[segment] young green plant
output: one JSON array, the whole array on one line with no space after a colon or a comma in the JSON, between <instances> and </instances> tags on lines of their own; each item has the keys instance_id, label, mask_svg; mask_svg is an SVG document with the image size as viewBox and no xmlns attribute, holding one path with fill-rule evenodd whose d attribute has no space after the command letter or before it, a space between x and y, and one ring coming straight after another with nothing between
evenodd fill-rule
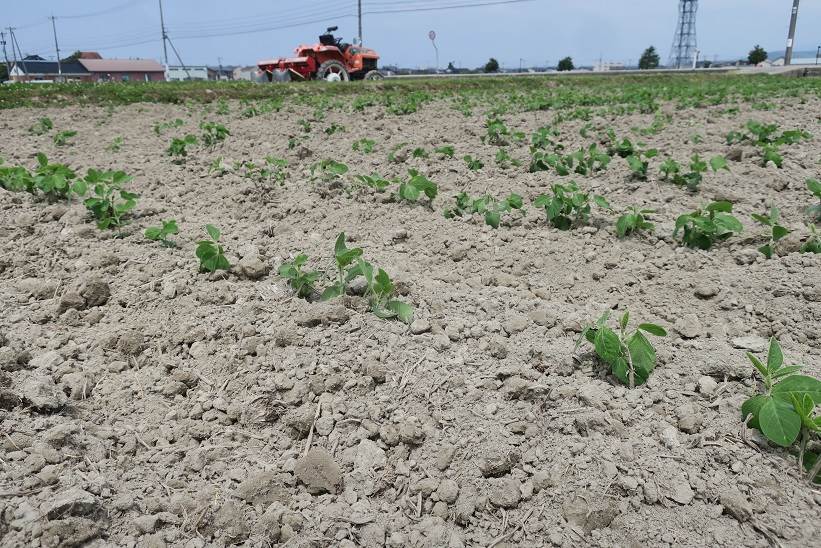
<instances>
[{"instance_id":1,"label":"young green plant","mask_svg":"<svg viewBox=\"0 0 821 548\"><path fill-rule=\"evenodd\" d=\"M742 232L743 226L739 220L731 214L733 205L729 202L719 201L710 203L706 207L697 209L693 212L679 216L676 221L673 236L677 236L679 231L683 231L682 242L688 247L709 250L715 243L723 241L738 233Z\"/></svg>"},{"instance_id":2,"label":"young green plant","mask_svg":"<svg viewBox=\"0 0 821 548\"><path fill-rule=\"evenodd\" d=\"M304 254L300 254L292 261L283 263L278 270L279 275L285 279L298 297L307 299L315 293L315 289L314 285L319 278L321 272L315 271L305 272L301 269L307 261L308 257Z\"/></svg>"},{"instance_id":3,"label":"young green plant","mask_svg":"<svg viewBox=\"0 0 821 548\"><path fill-rule=\"evenodd\" d=\"M778 207L772 206L768 214L752 214L752 218L759 223L770 228L770 238L768 243L757 249L769 260L775 252L776 243L790 233L788 229L778 224L780 213Z\"/></svg>"},{"instance_id":4,"label":"young green plant","mask_svg":"<svg viewBox=\"0 0 821 548\"><path fill-rule=\"evenodd\" d=\"M803 465L808 456L814 464L808 477L812 483L821 471L821 458L816 454L808 454L807 445L811 437L817 437L821 431L821 416L814 416L815 408L821 404L821 381L812 377L799 374L803 366L798 365L784 366L784 356L780 345L775 338L770 338L766 364L750 352L746 353L748 358L760 375L763 382L764 390L748 399L741 406L742 418L747 425L758 430L770 441L782 447L791 447L801 435L799 462Z\"/></svg>"},{"instance_id":5,"label":"young green plant","mask_svg":"<svg viewBox=\"0 0 821 548\"><path fill-rule=\"evenodd\" d=\"M666 330L658 325L650 323L641 323L632 332L628 330L629 320L629 311L625 311L618 323L618 331L612 329L606 324L610 313L608 309L598 320L595 325L589 326L584 329L576 344L577 350L585 339L593 345L596 355L604 362L610 366L611 371L616 378L631 389L646 382L656 365L656 353L655 349L644 333L664 338L667 334Z\"/></svg>"},{"instance_id":6,"label":"young green plant","mask_svg":"<svg viewBox=\"0 0 821 548\"><path fill-rule=\"evenodd\" d=\"M219 270L229 270L232 266L225 256L223 247L219 242L221 237L221 233L219 229L213 225L207 224L205 228L210 239L198 241L195 254L200 261L200 271L205 271L213 273Z\"/></svg>"},{"instance_id":7,"label":"young green plant","mask_svg":"<svg viewBox=\"0 0 821 548\"><path fill-rule=\"evenodd\" d=\"M169 236L178 234L179 230L176 221L172 219L167 221L162 221L162 226L154 227L149 227L144 231L144 235L147 240L160 242L164 247L176 247L176 243L168 238Z\"/></svg>"}]
</instances>

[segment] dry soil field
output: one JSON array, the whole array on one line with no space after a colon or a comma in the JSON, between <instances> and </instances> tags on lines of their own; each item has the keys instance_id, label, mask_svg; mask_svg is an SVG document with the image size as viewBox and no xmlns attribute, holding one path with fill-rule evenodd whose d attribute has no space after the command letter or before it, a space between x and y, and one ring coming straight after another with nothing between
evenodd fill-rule
<instances>
[{"instance_id":1,"label":"dry soil field","mask_svg":"<svg viewBox=\"0 0 821 548\"><path fill-rule=\"evenodd\" d=\"M68 104L2 109L0 156L9 165L35 170L38 151L85 177L88 169L123 170L134 178L124 186L139 196L120 227L100 229L80 196L49 202L42 192L0 192L0 546L497 546L809 546L821 539L821 493L797 462L800 439L787 450L742 423L741 404L763 387L746 351L766 362L769 336L779 338L787 364L803 363L805 375L821 377L821 255L800 251L810 236L812 196L805 181L821 176L821 86L817 80L692 79L557 81L544 79L442 89L359 87L336 95L334 87L299 86L282 99L240 103L229 89L184 103ZM360 275L335 299L300 298L277 270L303 252L308 258L303 270L318 270L317 293L335 281L334 242L342 231L366 261L390 274L401 301L413 306L413 322L382 319L369 310L374 295ZM647 382L632 389L619 381L586 341L574 351L579 336L608 309L612 329L628 309L632 326L648 321L665 328L667 337L650 336L658 361ZM677 217L713 201L729 201L744 229L705 250L689 248L672 235ZM533 199L573 180L591 196L591 216L559 231ZM594 143L610 164L588 174L530 169L532 135L544 137L534 152L565 155ZM524 209L504 212L495 230L477 213L449 219L442 213L462 190L472 197L521 195ZM398 183L378 192L357 174L413 182L411 168L439 187L431 206L423 191L417 202L397 198ZM208 223L218 227L230 271L201 272L195 251ZM683 182L695 152L705 161L726 157L729 169L707 170L693 191L659 171L666 157L678 161ZM770 230L750 218L776 205L789 232L768 260L757 248L768 242ZM617 238L617 218L630 206L651 209L654 228ZM771 141L794 129L805 133L767 146L746 128L748 120L778 124ZM179 228L172 247L144 238L145 229L173 218ZM652 148L646 182L619 153L630 138L634 163ZM225 126L231 134L211 147L202 143L202 120ZM172 137L198 136L184 159L166 155ZM783 161L781 169L761 158L775 149ZM53 124L39 135L29 129L46 116ZM66 129L78 132L59 147L53 137ZM266 156L286 160L259 172ZM613 211L592 202L592 194L605 196Z\"/></svg>"}]
</instances>

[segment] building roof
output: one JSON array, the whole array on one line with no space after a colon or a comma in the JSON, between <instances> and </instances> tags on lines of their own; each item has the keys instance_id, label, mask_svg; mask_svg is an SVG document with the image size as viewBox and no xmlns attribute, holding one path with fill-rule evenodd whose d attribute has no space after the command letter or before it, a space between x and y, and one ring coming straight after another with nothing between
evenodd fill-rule
<instances>
[{"instance_id":1,"label":"building roof","mask_svg":"<svg viewBox=\"0 0 821 548\"><path fill-rule=\"evenodd\" d=\"M31 75L58 75L58 63L54 61L26 60L24 61L18 61L16 66L19 72ZM76 61L61 62L61 68L62 74L81 75L87 75L89 72L83 65Z\"/></svg>"},{"instance_id":2,"label":"building roof","mask_svg":"<svg viewBox=\"0 0 821 548\"><path fill-rule=\"evenodd\" d=\"M155 61L147 59L79 59L79 61L89 72L98 73L142 72L164 72L164 67Z\"/></svg>"}]
</instances>

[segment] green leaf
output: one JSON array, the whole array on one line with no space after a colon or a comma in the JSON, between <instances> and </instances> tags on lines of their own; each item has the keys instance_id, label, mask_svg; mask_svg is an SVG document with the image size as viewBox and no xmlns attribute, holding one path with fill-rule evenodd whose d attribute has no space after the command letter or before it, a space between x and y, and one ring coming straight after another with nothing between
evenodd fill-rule
<instances>
[{"instance_id":1,"label":"green leaf","mask_svg":"<svg viewBox=\"0 0 821 548\"><path fill-rule=\"evenodd\" d=\"M762 363L753 353L747 352L746 354L748 358L759 372L763 378L768 379L770 378L770 373L767 369Z\"/></svg>"},{"instance_id":2,"label":"green leaf","mask_svg":"<svg viewBox=\"0 0 821 548\"><path fill-rule=\"evenodd\" d=\"M781 239L791 232L784 227L779 225L775 225L772 230L773 240L777 241Z\"/></svg>"},{"instance_id":3,"label":"green leaf","mask_svg":"<svg viewBox=\"0 0 821 548\"><path fill-rule=\"evenodd\" d=\"M593 198L594 203L600 207L606 209L612 209L608 201L602 196L598 195L594 195Z\"/></svg>"},{"instance_id":4,"label":"green leaf","mask_svg":"<svg viewBox=\"0 0 821 548\"><path fill-rule=\"evenodd\" d=\"M771 246L768 244L765 245L760 247L757 250L763 254L767 259L771 259L773 254L773 250Z\"/></svg>"},{"instance_id":5,"label":"green leaf","mask_svg":"<svg viewBox=\"0 0 821 548\"><path fill-rule=\"evenodd\" d=\"M621 357L622 353L620 340L616 333L612 331L609 327L603 326L597 330L594 342L595 351L600 358L606 362L612 365L617 359Z\"/></svg>"},{"instance_id":6,"label":"green leaf","mask_svg":"<svg viewBox=\"0 0 821 548\"><path fill-rule=\"evenodd\" d=\"M322 301L326 301L335 298L340 297L343 293L343 287L339 284L335 284L326 288L322 293L320 299Z\"/></svg>"},{"instance_id":7,"label":"green leaf","mask_svg":"<svg viewBox=\"0 0 821 548\"><path fill-rule=\"evenodd\" d=\"M211 224L207 224L205 228L211 238L215 241L219 241L221 234L220 230L218 228Z\"/></svg>"},{"instance_id":8,"label":"green leaf","mask_svg":"<svg viewBox=\"0 0 821 548\"><path fill-rule=\"evenodd\" d=\"M625 311L623 315L620 320L620 326L622 330L622 331L626 329L629 323L629 311Z\"/></svg>"},{"instance_id":9,"label":"green leaf","mask_svg":"<svg viewBox=\"0 0 821 548\"><path fill-rule=\"evenodd\" d=\"M759 417L761 408L771 397L761 394L760 394L748 399L742 404L741 408L742 420L746 420L748 414L753 416L747 424L752 428L760 429Z\"/></svg>"},{"instance_id":10,"label":"green leaf","mask_svg":"<svg viewBox=\"0 0 821 548\"><path fill-rule=\"evenodd\" d=\"M147 239L156 241L162 238L163 232L161 228L157 227L150 227L145 230L144 234Z\"/></svg>"},{"instance_id":11,"label":"green leaf","mask_svg":"<svg viewBox=\"0 0 821 548\"><path fill-rule=\"evenodd\" d=\"M627 344L633 366L635 373L635 383L637 386L644 383L652 372L655 366L656 360L656 352L649 340L638 330L629 340Z\"/></svg>"},{"instance_id":12,"label":"green leaf","mask_svg":"<svg viewBox=\"0 0 821 548\"><path fill-rule=\"evenodd\" d=\"M726 159L722 156L716 156L710 159L710 165L713 171L716 172L721 169L725 169L725 170L729 171L729 167Z\"/></svg>"},{"instance_id":13,"label":"green leaf","mask_svg":"<svg viewBox=\"0 0 821 548\"><path fill-rule=\"evenodd\" d=\"M499 227L501 215L498 212L488 211L485 214L485 222L492 227L496 229Z\"/></svg>"},{"instance_id":14,"label":"green leaf","mask_svg":"<svg viewBox=\"0 0 821 548\"><path fill-rule=\"evenodd\" d=\"M771 337L769 343L769 347L767 361L767 369L771 374L781 367L783 363L783 354L780 345L775 337Z\"/></svg>"},{"instance_id":15,"label":"green leaf","mask_svg":"<svg viewBox=\"0 0 821 548\"><path fill-rule=\"evenodd\" d=\"M813 377L802 375L792 375L786 377L775 385L772 389L772 395L777 398L784 400L789 401L793 395L797 397L801 397L805 394L809 395L817 405L821 404L821 381Z\"/></svg>"},{"instance_id":16,"label":"green leaf","mask_svg":"<svg viewBox=\"0 0 821 548\"><path fill-rule=\"evenodd\" d=\"M771 441L783 447L788 447L795 441L800 431L801 425L801 420L799 415L795 411L790 404L782 400L775 398L770 398L761 406L759 414L759 420L761 432Z\"/></svg>"},{"instance_id":17,"label":"green leaf","mask_svg":"<svg viewBox=\"0 0 821 548\"><path fill-rule=\"evenodd\" d=\"M395 314L398 319L404 323L408 324L412 323L414 314L412 305L396 300L387 301L386 309Z\"/></svg>"},{"instance_id":18,"label":"green leaf","mask_svg":"<svg viewBox=\"0 0 821 548\"><path fill-rule=\"evenodd\" d=\"M647 323L643 323L638 325L638 329L645 331L653 335L662 337L667 336L666 330L662 327L655 324Z\"/></svg>"},{"instance_id":19,"label":"green leaf","mask_svg":"<svg viewBox=\"0 0 821 548\"><path fill-rule=\"evenodd\" d=\"M732 211L732 203L725 201L717 201L709 204L705 209L709 212L721 212L728 213Z\"/></svg>"},{"instance_id":20,"label":"green leaf","mask_svg":"<svg viewBox=\"0 0 821 548\"><path fill-rule=\"evenodd\" d=\"M772 379L776 379L790 375L795 373L801 370L803 368L800 366L788 366L786 367L782 367L772 374L771 377Z\"/></svg>"}]
</instances>

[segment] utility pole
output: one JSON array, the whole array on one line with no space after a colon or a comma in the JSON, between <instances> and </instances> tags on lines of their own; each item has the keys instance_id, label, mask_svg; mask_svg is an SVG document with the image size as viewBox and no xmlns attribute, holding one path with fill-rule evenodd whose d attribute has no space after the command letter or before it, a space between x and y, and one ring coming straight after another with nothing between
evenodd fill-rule
<instances>
[{"instance_id":1,"label":"utility pole","mask_svg":"<svg viewBox=\"0 0 821 548\"><path fill-rule=\"evenodd\" d=\"M794 45L794 41L800 0L793 0L793 4L790 23L784 62L785 66L790 65L791 64Z\"/></svg>"},{"instance_id":2,"label":"utility pole","mask_svg":"<svg viewBox=\"0 0 821 548\"><path fill-rule=\"evenodd\" d=\"M164 60L165 65L167 70L168 65L168 61L167 46L166 42L167 40L167 35L166 30L164 24L164 18L163 11L162 0L158 0L159 2L159 9L161 24L161 34L163 42Z\"/></svg>"},{"instance_id":3,"label":"utility pole","mask_svg":"<svg viewBox=\"0 0 821 548\"><path fill-rule=\"evenodd\" d=\"M218 62L219 70L217 80L222 80L223 73L222 68L222 57L218 57Z\"/></svg>"},{"instance_id":4,"label":"utility pole","mask_svg":"<svg viewBox=\"0 0 821 548\"><path fill-rule=\"evenodd\" d=\"M8 57L6 48L5 33L0 30L0 43L2 46L4 58L6 64L7 70L7 78L11 81L11 66Z\"/></svg>"},{"instance_id":5,"label":"utility pole","mask_svg":"<svg viewBox=\"0 0 821 548\"><path fill-rule=\"evenodd\" d=\"M53 15L50 17L52 24L53 32L56 52L58 69L58 78L62 76L60 53L57 37L56 28L55 18Z\"/></svg>"},{"instance_id":6,"label":"utility pole","mask_svg":"<svg viewBox=\"0 0 821 548\"><path fill-rule=\"evenodd\" d=\"M363 42L363 38L362 37L363 33L362 28L362 0L358 0L358 32L360 44L364 43Z\"/></svg>"},{"instance_id":7,"label":"utility pole","mask_svg":"<svg viewBox=\"0 0 821 548\"><path fill-rule=\"evenodd\" d=\"M28 75L28 73L26 65L25 60L14 33L15 27L8 27L11 43L15 66L17 65L17 55L15 52L15 46L17 51L20 55L20 60L25 74Z\"/></svg>"}]
</instances>

